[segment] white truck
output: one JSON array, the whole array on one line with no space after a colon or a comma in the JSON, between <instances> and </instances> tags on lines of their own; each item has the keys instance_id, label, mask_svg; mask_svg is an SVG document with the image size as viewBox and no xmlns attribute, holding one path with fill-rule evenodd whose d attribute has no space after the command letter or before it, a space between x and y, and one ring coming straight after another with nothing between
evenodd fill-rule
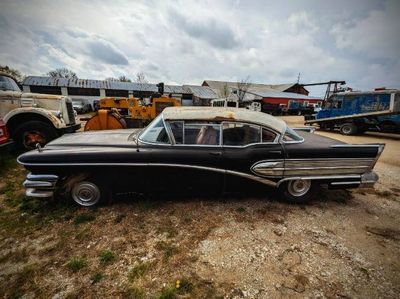
<instances>
[{"instance_id":1,"label":"white truck","mask_svg":"<svg viewBox=\"0 0 400 299\"><path fill-rule=\"evenodd\" d=\"M0 73L0 118L3 118L11 137L14 141L18 150L29 150L34 148L39 144L42 146L65 133L70 133L74 132L80 128L81 124L76 121L72 100L68 97L56 95L44 94L26 93L22 92L13 77L4 73Z\"/></svg>"}]
</instances>

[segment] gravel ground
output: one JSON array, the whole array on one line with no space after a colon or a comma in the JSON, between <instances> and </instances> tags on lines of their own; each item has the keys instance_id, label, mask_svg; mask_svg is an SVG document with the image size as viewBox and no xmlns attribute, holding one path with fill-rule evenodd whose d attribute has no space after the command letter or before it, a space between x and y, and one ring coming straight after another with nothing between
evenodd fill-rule
<instances>
[{"instance_id":1,"label":"gravel ground","mask_svg":"<svg viewBox=\"0 0 400 299\"><path fill-rule=\"evenodd\" d=\"M399 179L400 173L400 137L375 134L351 137L329 132L316 133L352 143L384 142L386 147L376 167L380 179L375 189L339 190L335 191L322 189L309 205L290 205L277 201L272 193L267 197L232 197L198 198L193 195L182 198L139 198L119 199L112 203L94 210L75 208L66 203L37 201L24 198L21 184L26 172L12 161L4 167L0 184L0 298L239 298L400 298L400 233L399 229L400 195ZM301 118L287 117L289 124L301 125ZM108 258L104 259L105 251L109 251Z\"/></svg>"}]
</instances>

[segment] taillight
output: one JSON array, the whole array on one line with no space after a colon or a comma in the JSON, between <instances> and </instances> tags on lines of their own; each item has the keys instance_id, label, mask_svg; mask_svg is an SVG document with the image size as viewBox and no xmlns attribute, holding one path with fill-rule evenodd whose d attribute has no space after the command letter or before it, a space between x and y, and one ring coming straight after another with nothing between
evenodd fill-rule
<instances>
[{"instance_id":1,"label":"taillight","mask_svg":"<svg viewBox=\"0 0 400 299\"><path fill-rule=\"evenodd\" d=\"M5 132L4 128L0 128L0 137L1 137L5 136Z\"/></svg>"}]
</instances>

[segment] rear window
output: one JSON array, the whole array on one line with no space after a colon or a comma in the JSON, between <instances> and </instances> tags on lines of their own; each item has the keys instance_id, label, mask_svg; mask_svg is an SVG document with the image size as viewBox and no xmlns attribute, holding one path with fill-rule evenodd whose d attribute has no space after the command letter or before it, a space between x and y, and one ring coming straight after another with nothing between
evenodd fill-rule
<instances>
[{"instance_id":1,"label":"rear window","mask_svg":"<svg viewBox=\"0 0 400 299\"><path fill-rule=\"evenodd\" d=\"M286 142L300 142L304 140L296 131L288 127L287 126L285 133L283 137L283 141Z\"/></svg>"}]
</instances>

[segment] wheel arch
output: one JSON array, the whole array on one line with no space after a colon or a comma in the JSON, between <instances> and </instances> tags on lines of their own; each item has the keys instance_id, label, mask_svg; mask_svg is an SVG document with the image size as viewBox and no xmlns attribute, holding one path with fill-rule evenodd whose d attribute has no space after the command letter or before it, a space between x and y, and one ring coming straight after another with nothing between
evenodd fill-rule
<instances>
[{"instance_id":1,"label":"wheel arch","mask_svg":"<svg viewBox=\"0 0 400 299\"><path fill-rule=\"evenodd\" d=\"M35 111L37 110L29 111L19 111L16 109L7 114L4 118L4 120L11 135L13 135L15 131L19 125L25 122L32 121L40 121L48 124L58 130L60 121L53 115L47 111L43 112L44 111Z\"/></svg>"}]
</instances>

